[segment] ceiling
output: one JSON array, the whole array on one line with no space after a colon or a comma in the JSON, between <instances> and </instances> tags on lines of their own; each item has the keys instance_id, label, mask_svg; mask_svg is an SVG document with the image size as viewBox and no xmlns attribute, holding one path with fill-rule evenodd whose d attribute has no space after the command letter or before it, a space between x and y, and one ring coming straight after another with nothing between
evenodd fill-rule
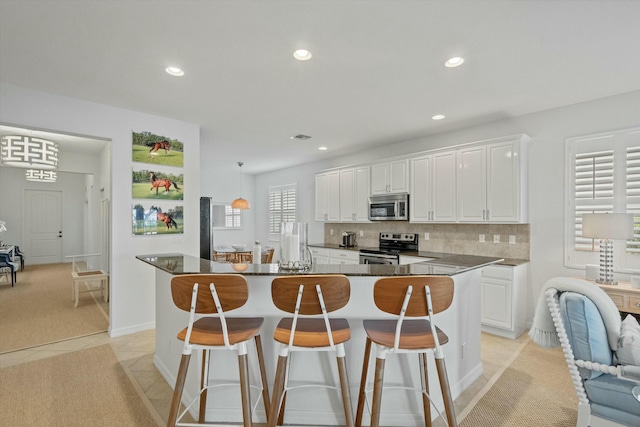
<instances>
[{"instance_id":1,"label":"ceiling","mask_svg":"<svg viewBox=\"0 0 640 427\"><path fill-rule=\"evenodd\" d=\"M363 150L368 147L440 133L485 122L545 110L640 89L640 1L458 1L454 0L408 1L190 1L0 1L0 79L13 84L194 123L201 126L201 141L216 146L218 161L243 161L245 173L258 173ZM310 49L314 58L305 62L295 60L291 53L298 48ZM445 68L443 63L452 56L463 56L466 62L458 68ZM166 66L177 66L185 70L184 77L174 77L163 72ZM313 136L304 142L289 139L297 133ZM445 120L431 120L434 114L446 114ZM328 151L316 150L323 144Z\"/></svg>"}]
</instances>

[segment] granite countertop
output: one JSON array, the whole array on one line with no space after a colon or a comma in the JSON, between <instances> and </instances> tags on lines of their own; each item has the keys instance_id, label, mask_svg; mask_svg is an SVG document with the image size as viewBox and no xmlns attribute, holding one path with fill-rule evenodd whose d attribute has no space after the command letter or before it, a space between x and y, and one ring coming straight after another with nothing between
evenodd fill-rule
<instances>
[{"instance_id":1,"label":"granite countertop","mask_svg":"<svg viewBox=\"0 0 640 427\"><path fill-rule=\"evenodd\" d=\"M425 261L432 264L455 265L467 265L476 262L476 258L487 258L482 256L453 254L449 253L422 251L412 251L410 252L404 252L400 255L408 256L428 258L431 260ZM355 247L344 247L337 244L320 243L318 244L310 244L307 246L321 248L345 250L359 252L361 248L357 246ZM529 260L509 258L505 258L494 264L508 266L516 266L530 262Z\"/></svg>"},{"instance_id":2,"label":"granite countertop","mask_svg":"<svg viewBox=\"0 0 640 427\"><path fill-rule=\"evenodd\" d=\"M270 276L300 274L343 274L349 276L392 276L415 275L438 275L451 276L499 262L501 258L466 256L457 256L457 262L440 262L428 261L405 265L353 264L321 264L313 265L308 271L293 271L280 269L278 264L241 264L219 263L180 253L167 253L161 254L139 255L135 258L173 275L179 274L216 273L220 274L239 273L246 275L266 275Z\"/></svg>"}]
</instances>

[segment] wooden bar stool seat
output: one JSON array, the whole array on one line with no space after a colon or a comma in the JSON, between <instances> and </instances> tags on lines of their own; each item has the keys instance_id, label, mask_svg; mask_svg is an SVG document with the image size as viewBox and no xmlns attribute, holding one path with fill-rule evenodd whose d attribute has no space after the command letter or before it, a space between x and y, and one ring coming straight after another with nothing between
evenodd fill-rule
<instances>
[{"instance_id":1,"label":"wooden bar stool seat","mask_svg":"<svg viewBox=\"0 0 640 427\"><path fill-rule=\"evenodd\" d=\"M343 307L348 303L350 295L350 282L345 275L300 275L278 277L272 281L272 300L279 309L289 313L293 313L293 317L286 317L280 320L274 332L274 340L279 343L279 354L274 385L273 397L268 419L268 426L272 427L283 424L284 420L286 396L289 391L298 387L288 385L289 377L290 353L296 351L335 351L339 378L341 394L346 425L350 427L354 426L352 407L346 365L344 343L350 339L350 328L347 320L342 318L329 318L327 314ZM323 315L321 317L307 317L307 316ZM337 390L338 387L328 386ZM308 424L316 424L312 421Z\"/></svg>"},{"instance_id":2,"label":"wooden bar stool seat","mask_svg":"<svg viewBox=\"0 0 640 427\"><path fill-rule=\"evenodd\" d=\"M438 374L447 420L449 427L457 427L457 423L441 345L448 342L448 336L434 325L432 316L447 309L453 301L454 283L450 277L442 276L408 276L404 277L390 277L379 279L374 285L374 300L377 308L386 313L397 315L395 319L367 319L362 322L367 335L356 415L356 426L360 427L362 423L364 407L367 402L367 377L372 344L375 346L376 359L371 410L371 427L379 427L385 363L386 355L401 353L418 354L421 387L395 387L420 391L422 396L425 426L431 427L431 412L427 366L427 353L433 353Z\"/></svg>"},{"instance_id":3,"label":"wooden bar stool seat","mask_svg":"<svg viewBox=\"0 0 640 427\"><path fill-rule=\"evenodd\" d=\"M178 308L189 312L189 322L186 328L178 333L177 338L185 342L174 391L167 426L194 425L205 425L207 391L214 387L228 386L233 384L209 384L209 373L211 362L211 351L218 350L233 351L237 353L238 360L243 420L244 426L252 426L252 414L256 405L252 405L250 388L261 388L261 395L267 416L270 408L270 402L260 335L264 319L260 317L227 317L226 313L243 306L248 299L248 285L244 276L236 274L190 274L175 276L171 282L171 290L174 303ZM180 415L178 414L191 355L193 349L203 349L203 365L201 371L201 388L199 393ZM248 354L248 343L253 340L255 344L262 386L251 386L249 379ZM178 422L195 402L199 397L199 424Z\"/></svg>"}]
</instances>

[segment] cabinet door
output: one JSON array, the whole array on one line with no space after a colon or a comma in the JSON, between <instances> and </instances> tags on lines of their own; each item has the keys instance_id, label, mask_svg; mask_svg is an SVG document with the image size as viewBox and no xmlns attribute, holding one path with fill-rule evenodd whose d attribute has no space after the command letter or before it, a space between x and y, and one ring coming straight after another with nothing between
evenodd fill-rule
<instances>
[{"instance_id":1,"label":"cabinet door","mask_svg":"<svg viewBox=\"0 0 640 427\"><path fill-rule=\"evenodd\" d=\"M411 160L411 176L410 180L411 196L409 203L410 209L410 218L411 222L426 222L431 221L432 212L431 189L432 184L431 180L432 172L432 157L424 157Z\"/></svg>"},{"instance_id":2,"label":"cabinet door","mask_svg":"<svg viewBox=\"0 0 640 427\"><path fill-rule=\"evenodd\" d=\"M340 211L340 178L339 171L332 171L327 173L327 189L326 193L327 197L327 215L328 221L337 222L339 221Z\"/></svg>"},{"instance_id":3,"label":"cabinet door","mask_svg":"<svg viewBox=\"0 0 640 427\"><path fill-rule=\"evenodd\" d=\"M390 163L389 168L389 192L394 193L407 193L409 188L408 183L408 166L409 164L407 159L404 160L396 161Z\"/></svg>"},{"instance_id":4,"label":"cabinet door","mask_svg":"<svg viewBox=\"0 0 640 427\"><path fill-rule=\"evenodd\" d=\"M520 192L519 169L519 160L516 142L509 142L492 145L487 146L487 160L488 164L487 179L487 220L494 222L515 222L520 221Z\"/></svg>"},{"instance_id":5,"label":"cabinet door","mask_svg":"<svg viewBox=\"0 0 640 427\"><path fill-rule=\"evenodd\" d=\"M512 317L512 304L511 293L512 283L508 281L483 278L482 283L481 312L481 322L487 325L511 330L513 326Z\"/></svg>"},{"instance_id":6,"label":"cabinet door","mask_svg":"<svg viewBox=\"0 0 640 427\"><path fill-rule=\"evenodd\" d=\"M315 204L315 221L325 221L328 219L327 212L327 174L317 174L315 182Z\"/></svg>"},{"instance_id":7,"label":"cabinet door","mask_svg":"<svg viewBox=\"0 0 640 427\"><path fill-rule=\"evenodd\" d=\"M370 168L367 166L355 168L355 177L354 198L355 220L359 222L368 222L370 183Z\"/></svg>"},{"instance_id":8,"label":"cabinet door","mask_svg":"<svg viewBox=\"0 0 640 427\"><path fill-rule=\"evenodd\" d=\"M457 216L459 221L464 222L486 222L486 147L482 146L458 150L458 171L457 175L458 181L458 195Z\"/></svg>"},{"instance_id":9,"label":"cabinet door","mask_svg":"<svg viewBox=\"0 0 640 427\"><path fill-rule=\"evenodd\" d=\"M431 220L438 222L455 222L457 218L456 203L456 154L454 150L450 152L440 153L433 155L432 159L432 178L433 182L432 189L432 195Z\"/></svg>"},{"instance_id":10,"label":"cabinet door","mask_svg":"<svg viewBox=\"0 0 640 427\"><path fill-rule=\"evenodd\" d=\"M389 170L389 163L385 163L381 164L371 165L371 195L381 194L385 194L388 192Z\"/></svg>"},{"instance_id":11,"label":"cabinet door","mask_svg":"<svg viewBox=\"0 0 640 427\"><path fill-rule=\"evenodd\" d=\"M340 171L340 221L345 222L355 221L355 198L354 194L355 188L355 169L344 169Z\"/></svg>"}]
</instances>

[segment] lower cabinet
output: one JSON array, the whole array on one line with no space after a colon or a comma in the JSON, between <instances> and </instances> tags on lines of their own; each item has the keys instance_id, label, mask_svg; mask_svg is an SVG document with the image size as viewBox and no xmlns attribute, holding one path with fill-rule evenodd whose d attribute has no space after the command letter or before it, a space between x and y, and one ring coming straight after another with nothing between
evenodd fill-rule
<instances>
[{"instance_id":1,"label":"lower cabinet","mask_svg":"<svg viewBox=\"0 0 640 427\"><path fill-rule=\"evenodd\" d=\"M515 266L495 265L484 267L482 271L482 286L481 313L482 331L514 339L519 337L524 331L526 327L526 296L528 263Z\"/></svg>"},{"instance_id":2,"label":"lower cabinet","mask_svg":"<svg viewBox=\"0 0 640 427\"><path fill-rule=\"evenodd\" d=\"M359 264L359 252L354 250L345 250L324 248L310 247L313 261L314 264Z\"/></svg>"}]
</instances>

